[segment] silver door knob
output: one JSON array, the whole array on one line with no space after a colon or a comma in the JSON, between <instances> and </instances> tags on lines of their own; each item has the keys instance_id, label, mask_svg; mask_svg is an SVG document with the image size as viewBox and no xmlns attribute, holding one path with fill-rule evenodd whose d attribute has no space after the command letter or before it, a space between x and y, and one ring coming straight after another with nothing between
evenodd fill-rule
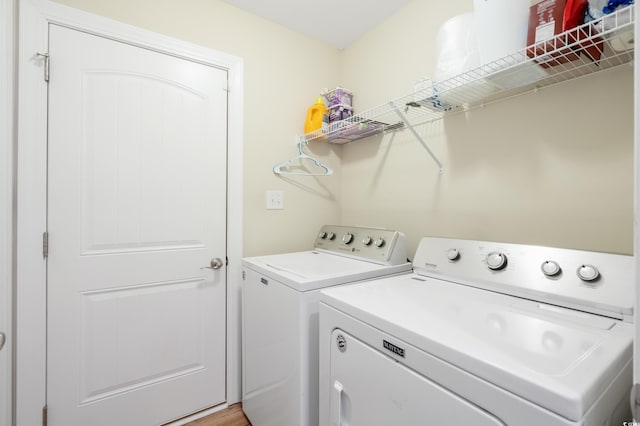
<instances>
[{"instance_id":1,"label":"silver door knob","mask_svg":"<svg viewBox=\"0 0 640 426\"><path fill-rule=\"evenodd\" d=\"M212 260L211 258L210 266L206 266L201 268L202 269L212 269L216 270L221 268L224 264L222 260L219 258L213 258Z\"/></svg>"},{"instance_id":2,"label":"silver door knob","mask_svg":"<svg viewBox=\"0 0 640 426\"><path fill-rule=\"evenodd\" d=\"M6 337L4 333L0 332L0 349L1 351L5 343Z\"/></svg>"}]
</instances>

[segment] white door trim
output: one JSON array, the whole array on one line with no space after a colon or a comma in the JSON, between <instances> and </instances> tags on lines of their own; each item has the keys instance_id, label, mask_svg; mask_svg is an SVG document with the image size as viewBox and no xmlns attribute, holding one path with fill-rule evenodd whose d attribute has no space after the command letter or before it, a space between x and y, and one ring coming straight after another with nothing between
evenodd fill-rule
<instances>
[{"instance_id":1,"label":"white door trim","mask_svg":"<svg viewBox=\"0 0 640 426\"><path fill-rule=\"evenodd\" d=\"M16 424L41 424L42 410L46 400L46 264L42 255L42 234L46 228L46 137L47 91L42 60L36 54L46 52L48 44L47 28L50 22L227 70L229 77L228 133L227 250L229 261L227 284L227 403L234 403L241 399L240 382L240 308L242 240L242 224L243 62L240 58L77 10L46 0L20 0L19 49L18 163L17 286L17 319L16 412ZM51 78L55 78L55 58L52 58Z\"/></svg>"},{"instance_id":2,"label":"white door trim","mask_svg":"<svg viewBox=\"0 0 640 426\"><path fill-rule=\"evenodd\" d=\"M12 354L13 347L12 343L13 333L11 328L13 323L12 294L13 280L12 276L13 264L13 180L14 126L14 97L16 80L14 75L15 29L14 20L17 3L13 0L0 2L0 71L0 203L0 259L0 332L5 333L7 340L0 354L0 368L3 372L0 384L0 426L8 426L12 424L12 388L11 384Z\"/></svg>"},{"instance_id":3,"label":"white door trim","mask_svg":"<svg viewBox=\"0 0 640 426\"><path fill-rule=\"evenodd\" d=\"M636 292L635 297L634 322L635 326L634 353L633 382L632 399L631 404L633 417L637 419L640 414L640 311L640 193L640 118L638 118L638 111L640 111L640 66L639 62L640 47L634 46L634 115L634 152L635 156L634 165L634 248L635 260L634 279ZM640 8L636 4L635 9L635 37L640 36Z\"/></svg>"}]
</instances>

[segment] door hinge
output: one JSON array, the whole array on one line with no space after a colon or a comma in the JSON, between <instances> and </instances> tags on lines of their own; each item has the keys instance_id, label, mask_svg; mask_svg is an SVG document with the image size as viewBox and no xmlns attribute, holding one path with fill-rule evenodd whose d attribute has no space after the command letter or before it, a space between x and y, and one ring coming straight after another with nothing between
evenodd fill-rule
<instances>
[{"instance_id":1,"label":"door hinge","mask_svg":"<svg viewBox=\"0 0 640 426\"><path fill-rule=\"evenodd\" d=\"M242 279L245 280L246 278L246 271L244 270L242 270Z\"/></svg>"},{"instance_id":2,"label":"door hinge","mask_svg":"<svg viewBox=\"0 0 640 426\"><path fill-rule=\"evenodd\" d=\"M42 410L42 422L43 426L47 426L48 416L48 407L49 406L45 405Z\"/></svg>"},{"instance_id":3,"label":"door hinge","mask_svg":"<svg viewBox=\"0 0 640 426\"><path fill-rule=\"evenodd\" d=\"M45 231L43 234L43 258L47 259L46 258L48 257L49 249L49 237L48 232Z\"/></svg>"},{"instance_id":4,"label":"door hinge","mask_svg":"<svg viewBox=\"0 0 640 426\"><path fill-rule=\"evenodd\" d=\"M640 386L639 382L632 385L630 401L632 418L636 419L639 411L640 405L640 394L639 390ZM634 423L628 422L629 425Z\"/></svg>"},{"instance_id":5,"label":"door hinge","mask_svg":"<svg viewBox=\"0 0 640 426\"><path fill-rule=\"evenodd\" d=\"M44 80L45 82L49 82L50 72L50 58L48 53L37 53L37 56L41 57L43 59L44 69Z\"/></svg>"}]
</instances>

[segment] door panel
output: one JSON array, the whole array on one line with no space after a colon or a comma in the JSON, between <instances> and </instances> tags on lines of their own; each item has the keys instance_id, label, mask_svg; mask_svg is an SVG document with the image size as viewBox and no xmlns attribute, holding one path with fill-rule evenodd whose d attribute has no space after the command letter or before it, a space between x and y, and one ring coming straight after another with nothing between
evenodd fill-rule
<instances>
[{"instance_id":1,"label":"door panel","mask_svg":"<svg viewBox=\"0 0 640 426\"><path fill-rule=\"evenodd\" d=\"M82 126L87 130L83 143L82 171L84 184L82 209L84 254L203 247L201 239L206 230L206 211L201 209L202 195L198 180L207 175L207 164L199 159L207 158L209 142L201 132L207 120L204 94L193 92L174 83L151 79L147 76L108 72L84 72L83 90L85 107Z\"/></svg>"},{"instance_id":2,"label":"door panel","mask_svg":"<svg viewBox=\"0 0 640 426\"><path fill-rule=\"evenodd\" d=\"M51 79L49 85L48 225L49 241L48 274L47 400L50 426L141 425L160 424L225 401L225 325L226 273L224 264L219 270L203 269L213 257L226 257L226 71L62 27L53 24L50 28Z\"/></svg>"},{"instance_id":3,"label":"door panel","mask_svg":"<svg viewBox=\"0 0 640 426\"><path fill-rule=\"evenodd\" d=\"M207 308L205 299L199 297L203 291L200 280L185 280L181 282L154 283L145 286L87 292L81 295L80 377L84 379L81 384L81 404L91 402L184 375L204 370L206 364L202 343L208 338L201 334L205 327L206 315L201 315ZM140 312L164 312L162 316L141 316ZM112 318L113 312L117 312L117 318Z\"/></svg>"}]
</instances>

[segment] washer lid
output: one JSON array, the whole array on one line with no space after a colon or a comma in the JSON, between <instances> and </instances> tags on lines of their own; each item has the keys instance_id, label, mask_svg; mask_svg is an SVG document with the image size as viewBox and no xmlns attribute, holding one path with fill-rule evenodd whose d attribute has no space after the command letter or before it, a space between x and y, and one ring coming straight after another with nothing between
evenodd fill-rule
<instances>
[{"instance_id":1,"label":"washer lid","mask_svg":"<svg viewBox=\"0 0 640 426\"><path fill-rule=\"evenodd\" d=\"M381 279L355 285L323 290L321 297L323 302L481 378L573 421L579 421L613 379L632 358L633 325L609 318L553 306L422 276L412 274Z\"/></svg>"},{"instance_id":2,"label":"washer lid","mask_svg":"<svg viewBox=\"0 0 640 426\"><path fill-rule=\"evenodd\" d=\"M410 272L412 267L411 263L390 266L378 264L367 261L349 258L327 252L313 251L307 251L267 256L244 258L243 265L268 276L298 291L307 291L352 282L370 279L403 272Z\"/></svg>"}]
</instances>

